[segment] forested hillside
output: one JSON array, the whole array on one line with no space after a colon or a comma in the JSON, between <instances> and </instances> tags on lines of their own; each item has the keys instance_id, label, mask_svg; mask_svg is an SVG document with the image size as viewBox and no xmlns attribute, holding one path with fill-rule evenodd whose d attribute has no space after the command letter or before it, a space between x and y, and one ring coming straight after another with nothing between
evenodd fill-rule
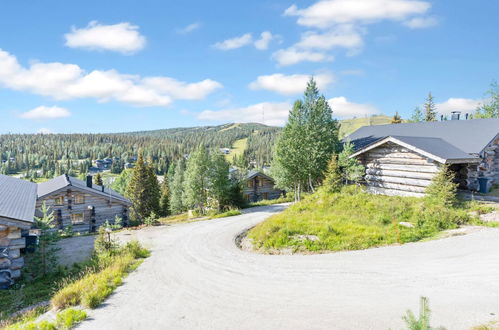
<instances>
[{"instance_id":1,"label":"forested hillside","mask_svg":"<svg viewBox=\"0 0 499 330\"><path fill-rule=\"evenodd\" d=\"M14 134L0 135L0 173L9 174L23 173L30 177L51 177L64 173L75 175L86 172L94 160L115 157L120 159L117 163L117 173L123 167L124 163L133 161L141 148L146 159L152 159L157 174L165 174L170 163L188 154L198 146L203 145L209 148L231 148L234 142L248 137L247 147L244 151L244 159L238 161L247 164L254 160L257 166L261 166L270 161L271 150L274 138L280 128L251 123L249 124L228 124L216 126L165 129L161 130L112 134Z\"/></svg>"}]
</instances>

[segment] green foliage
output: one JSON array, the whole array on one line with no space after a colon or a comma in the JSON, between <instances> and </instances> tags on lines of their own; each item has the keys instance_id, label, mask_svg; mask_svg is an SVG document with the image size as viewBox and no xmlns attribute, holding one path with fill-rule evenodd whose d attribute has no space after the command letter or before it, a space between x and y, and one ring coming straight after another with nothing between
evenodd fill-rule
<instances>
[{"instance_id":1,"label":"green foliage","mask_svg":"<svg viewBox=\"0 0 499 330\"><path fill-rule=\"evenodd\" d=\"M169 181L167 177L165 177L163 182L161 186L161 194L160 201L159 214L162 216L166 216L170 215L170 196Z\"/></svg>"},{"instance_id":2,"label":"green foliage","mask_svg":"<svg viewBox=\"0 0 499 330\"><path fill-rule=\"evenodd\" d=\"M412 116L411 114L410 122L421 122L424 120L424 116L423 113L419 107L416 107L413 111Z\"/></svg>"},{"instance_id":3,"label":"green foliage","mask_svg":"<svg viewBox=\"0 0 499 330\"><path fill-rule=\"evenodd\" d=\"M118 247L118 244L112 239L111 234L111 229L106 226L101 226L98 230L98 234L94 242L94 253L97 255L105 255L103 254L109 255L114 254Z\"/></svg>"},{"instance_id":4,"label":"green foliage","mask_svg":"<svg viewBox=\"0 0 499 330\"><path fill-rule=\"evenodd\" d=\"M330 192L336 192L340 190L343 183L342 176L338 163L338 156L335 154L333 154L328 164L328 166L323 184L324 189Z\"/></svg>"},{"instance_id":5,"label":"green foliage","mask_svg":"<svg viewBox=\"0 0 499 330\"><path fill-rule=\"evenodd\" d=\"M71 329L77 324L81 322L87 318L87 314L85 311L71 308L69 308L58 313L56 317L56 329Z\"/></svg>"},{"instance_id":6,"label":"green foliage","mask_svg":"<svg viewBox=\"0 0 499 330\"><path fill-rule=\"evenodd\" d=\"M426 189L426 199L430 202L450 207L456 204L457 200L457 190L458 184L454 183L455 175L453 171L451 171L447 165L442 165L439 172L436 174L432 180L432 182Z\"/></svg>"},{"instance_id":7,"label":"green foliage","mask_svg":"<svg viewBox=\"0 0 499 330\"><path fill-rule=\"evenodd\" d=\"M273 171L278 186L282 188L291 188L296 192L295 196L299 201L302 190L307 189L313 190L322 179L332 153L336 151L338 143L338 123L332 117L332 111L324 96L320 96L315 81L311 78L305 91L303 100L296 101L288 117L288 121L281 134L277 139L274 150Z\"/></svg>"},{"instance_id":8,"label":"green foliage","mask_svg":"<svg viewBox=\"0 0 499 330\"><path fill-rule=\"evenodd\" d=\"M343 149L338 156L338 165L340 168L340 172L345 183L355 183L360 181L365 173L365 169L363 165L355 158L349 158L353 153L353 146L349 140L343 144Z\"/></svg>"},{"instance_id":9,"label":"green foliage","mask_svg":"<svg viewBox=\"0 0 499 330\"><path fill-rule=\"evenodd\" d=\"M429 330L436 329L431 327L430 322L430 316L431 314L429 306L428 297L420 297L420 309L418 317L410 310L407 311L406 315L402 317L406 324L408 330ZM444 330L444 328L440 327L438 329Z\"/></svg>"},{"instance_id":10,"label":"green foliage","mask_svg":"<svg viewBox=\"0 0 499 330\"><path fill-rule=\"evenodd\" d=\"M256 248L273 249L291 248L295 250L322 251L355 250L397 243L403 243L416 241L436 235L439 231L456 227L461 224L469 222L471 218L466 209L444 207L437 205L427 204L425 199L410 197L375 195L367 193L360 187L352 185L343 187L340 192L330 193L323 189L319 189L316 193L293 205L283 212L273 216L253 228L249 233L249 237L253 239ZM411 228L399 226L399 222L409 222L415 226Z\"/></svg>"},{"instance_id":11,"label":"green foliage","mask_svg":"<svg viewBox=\"0 0 499 330\"><path fill-rule=\"evenodd\" d=\"M127 194L126 193L126 189L130 182L133 174L133 169L126 169L121 172L121 173L113 182L110 187L117 192L123 195Z\"/></svg>"},{"instance_id":12,"label":"green foliage","mask_svg":"<svg viewBox=\"0 0 499 330\"><path fill-rule=\"evenodd\" d=\"M144 219L144 224L148 226L153 226L158 224L158 217L155 212L151 212L149 216Z\"/></svg>"},{"instance_id":13,"label":"green foliage","mask_svg":"<svg viewBox=\"0 0 499 330\"><path fill-rule=\"evenodd\" d=\"M145 163L141 152L139 156L135 166L132 171L132 175L125 194L130 200L132 204L130 215L132 220L141 222L153 212L158 213L159 209L160 190L158 181L151 162Z\"/></svg>"},{"instance_id":14,"label":"green foliage","mask_svg":"<svg viewBox=\"0 0 499 330\"><path fill-rule=\"evenodd\" d=\"M430 91L423 107L424 111L424 120L428 122L431 121L436 121L437 119L437 115L436 106L432 95Z\"/></svg>"},{"instance_id":15,"label":"green foliage","mask_svg":"<svg viewBox=\"0 0 499 330\"><path fill-rule=\"evenodd\" d=\"M209 180L208 182L210 164L208 152L204 146L199 146L194 152L190 154L186 166L184 186L184 202L188 208L200 210L203 214L206 210L208 196L207 192L209 185Z\"/></svg>"},{"instance_id":16,"label":"green foliage","mask_svg":"<svg viewBox=\"0 0 499 330\"><path fill-rule=\"evenodd\" d=\"M103 182L102 175L99 173L97 173L94 177L94 184L101 186L103 186Z\"/></svg>"},{"instance_id":17,"label":"green foliage","mask_svg":"<svg viewBox=\"0 0 499 330\"><path fill-rule=\"evenodd\" d=\"M499 118L499 85L496 80L491 83L489 90L486 93L487 97L485 102L478 107L475 113L475 118Z\"/></svg>"},{"instance_id":18,"label":"green foliage","mask_svg":"<svg viewBox=\"0 0 499 330\"><path fill-rule=\"evenodd\" d=\"M183 200L184 190L183 186L184 182L185 163L183 159L180 159L174 169L174 173L170 176L169 174L170 185L171 189L170 194L170 208L171 214L178 214L187 211Z\"/></svg>"},{"instance_id":19,"label":"green foliage","mask_svg":"<svg viewBox=\"0 0 499 330\"><path fill-rule=\"evenodd\" d=\"M221 218L233 216L240 215L242 214L240 210L236 209L234 209L221 213L217 213L213 215L210 216L210 218Z\"/></svg>"},{"instance_id":20,"label":"green foliage","mask_svg":"<svg viewBox=\"0 0 499 330\"><path fill-rule=\"evenodd\" d=\"M208 196L213 208L219 211L228 207L232 204L231 197L231 182L229 178L229 165L222 154L216 150L211 152L209 161L208 180Z\"/></svg>"},{"instance_id":21,"label":"green foliage","mask_svg":"<svg viewBox=\"0 0 499 330\"><path fill-rule=\"evenodd\" d=\"M35 217L35 227L40 230L40 235L38 237L38 243L34 252L26 254L26 262L25 275L35 279L46 276L51 273L57 270L57 254L58 248L54 245L60 239L58 232L54 230L54 219L53 212L51 212L44 202L41 207L42 217Z\"/></svg>"}]
</instances>

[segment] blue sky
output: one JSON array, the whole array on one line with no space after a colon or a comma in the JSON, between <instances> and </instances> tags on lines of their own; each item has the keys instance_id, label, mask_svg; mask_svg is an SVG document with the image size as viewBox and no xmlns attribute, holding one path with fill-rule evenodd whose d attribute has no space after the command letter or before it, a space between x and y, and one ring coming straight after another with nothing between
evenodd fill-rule
<instances>
[{"instance_id":1,"label":"blue sky","mask_svg":"<svg viewBox=\"0 0 499 330\"><path fill-rule=\"evenodd\" d=\"M495 16L499 9L499 2L494 0L412 0L234 1L71 1L71 6L63 6L61 1L2 1L0 15L0 133L71 132L116 132L216 124L228 122L260 122L282 126L291 103L300 96L308 77L315 76L338 119L381 113L392 115L397 111L404 117L409 117L412 110L423 102L429 90L433 93L440 112L449 113L452 109L470 113L481 102L491 81L499 78L499 23Z\"/></svg>"}]
</instances>

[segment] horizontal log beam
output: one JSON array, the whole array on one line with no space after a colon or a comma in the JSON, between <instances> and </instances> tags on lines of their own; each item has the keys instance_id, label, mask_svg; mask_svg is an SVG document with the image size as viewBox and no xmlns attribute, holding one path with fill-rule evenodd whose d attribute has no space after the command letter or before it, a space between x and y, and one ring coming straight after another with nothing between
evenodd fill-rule
<instances>
[{"instance_id":1,"label":"horizontal log beam","mask_svg":"<svg viewBox=\"0 0 499 330\"><path fill-rule=\"evenodd\" d=\"M396 170L413 172L430 173L436 173L440 170L437 166L433 165L429 166L421 165L415 165L409 164L405 165L401 164L383 164L371 163L367 163L365 167L369 168L387 170Z\"/></svg>"},{"instance_id":2,"label":"horizontal log beam","mask_svg":"<svg viewBox=\"0 0 499 330\"><path fill-rule=\"evenodd\" d=\"M388 176L384 176L366 175L365 178L366 181L374 181L381 182L394 183L411 186L427 187L431 184L431 180L412 179L406 178Z\"/></svg>"},{"instance_id":3,"label":"horizontal log beam","mask_svg":"<svg viewBox=\"0 0 499 330\"><path fill-rule=\"evenodd\" d=\"M381 188L393 189L398 190L410 192L420 193L424 193L426 189L425 187L412 186L394 183L371 181L367 183L368 185L369 186Z\"/></svg>"},{"instance_id":4,"label":"horizontal log beam","mask_svg":"<svg viewBox=\"0 0 499 330\"><path fill-rule=\"evenodd\" d=\"M435 166L434 164L424 159L416 159L400 158L378 157L367 157L363 158L365 162L371 163L390 164L414 165L429 166Z\"/></svg>"},{"instance_id":5,"label":"horizontal log beam","mask_svg":"<svg viewBox=\"0 0 499 330\"><path fill-rule=\"evenodd\" d=\"M394 189L390 189L378 187L374 187L370 186L372 187L367 187L367 191L374 194L379 194L391 196L395 196L416 197L423 197L424 195L423 193L419 193L413 192L403 191Z\"/></svg>"},{"instance_id":6,"label":"horizontal log beam","mask_svg":"<svg viewBox=\"0 0 499 330\"><path fill-rule=\"evenodd\" d=\"M366 153L366 155L373 157L390 157L395 158L414 159L424 159L425 157L415 153L394 152L380 152L379 153L377 149L373 149L375 150Z\"/></svg>"},{"instance_id":7,"label":"horizontal log beam","mask_svg":"<svg viewBox=\"0 0 499 330\"><path fill-rule=\"evenodd\" d=\"M405 178L417 179L421 179L432 180L435 175L435 173L413 172L408 171L386 170L374 168L367 168L366 170L366 174L370 175L383 176L389 176Z\"/></svg>"}]
</instances>

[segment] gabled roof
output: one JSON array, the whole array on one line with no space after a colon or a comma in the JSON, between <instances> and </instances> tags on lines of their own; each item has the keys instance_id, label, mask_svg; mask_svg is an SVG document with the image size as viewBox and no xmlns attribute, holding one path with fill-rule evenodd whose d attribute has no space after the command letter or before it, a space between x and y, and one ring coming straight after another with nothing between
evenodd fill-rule
<instances>
[{"instance_id":1,"label":"gabled roof","mask_svg":"<svg viewBox=\"0 0 499 330\"><path fill-rule=\"evenodd\" d=\"M32 223L34 222L35 207L37 192L37 184L5 175L0 175L0 217L8 218L14 220Z\"/></svg>"},{"instance_id":2,"label":"gabled roof","mask_svg":"<svg viewBox=\"0 0 499 330\"><path fill-rule=\"evenodd\" d=\"M48 181L44 182L38 184L38 198L45 196L65 187L72 186L88 191L88 192L98 194L107 197L111 196L113 198L130 204L130 201L120 194L113 190L107 187L104 187L104 192L101 185L92 184L92 188L87 187L86 182L70 176L62 175Z\"/></svg>"},{"instance_id":3,"label":"gabled roof","mask_svg":"<svg viewBox=\"0 0 499 330\"><path fill-rule=\"evenodd\" d=\"M354 145L355 151L363 148L381 139L391 136L402 137L439 138L458 149L468 154L479 154L499 133L499 119L494 119L453 120L446 121L396 124L385 125L365 126L360 128L343 140L350 140Z\"/></svg>"},{"instance_id":4,"label":"gabled roof","mask_svg":"<svg viewBox=\"0 0 499 330\"><path fill-rule=\"evenodd\" d=\"M248 172L245 179L248 180L253 178L257 176L260 176L265 178L271 181L274 181L274 179L259 171L253 170L252 170Z\"/></svg>"},{"instance_id":5,"label":"gabled roof","mask_svg":"<svg viewBox=\"0 0 499 330\"><path fill-rule=\"evenodd\" d=\"M445 141L439 138L418 137L406 136L390 136L379 140L366 146L350 156L351 157L355 157L359 155L389 142L395 143L429 158L444 164L461 163L471 163L480 161L479 157L468 154Z\"/></svg>"}]
</instances>

